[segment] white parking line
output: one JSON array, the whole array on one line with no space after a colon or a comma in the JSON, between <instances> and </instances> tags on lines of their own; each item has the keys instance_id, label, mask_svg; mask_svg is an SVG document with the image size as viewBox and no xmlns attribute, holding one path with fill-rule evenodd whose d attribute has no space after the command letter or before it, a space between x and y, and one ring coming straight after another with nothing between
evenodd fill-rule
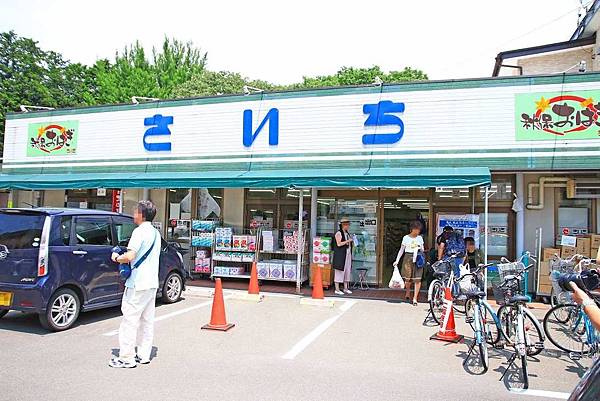
<instances>
[{"instance_id":1,"label":"white parking line","mask_svg":"<svg viewBox=\"0 0 600 401\"><path fill-rule=\"evenodd\" d=\"M211 300L196 305L172 312L165 314L155 318L155 322L157 322L171 318L200 308L211 305L213 301ZM109 336L107 337L118 335L119 331L118 329L103 334L103 336ZM226 299L231 298L231 294L223 297Z\"/></svg>"},{"instance_id":2,"label":"white parking line","mask_svg":"<svg viewBox=\"0 0 600 401\"><path fill-rule=\"evenodd\" d=\"M320 324L303 338L286 353L282 358L290 360L294 359L298 355L322 334L337 320L348 310L358 302L355 300L346 301L340 308L341 313L324 321Z\"/></svg>"},{"instance_id":3,"label":"white parking line","mask_svg":"<svg viewBox=\"0 0 600 401\"><path fill-rule=\"evenodd\" d=\"M567 393L550 391L540 390L528 389L526 390L510 390L511 393L522 395L526 395L540 397L544 397L558 399L562 399L567 400L571 394Z\"/></svg>"}]
</instances>

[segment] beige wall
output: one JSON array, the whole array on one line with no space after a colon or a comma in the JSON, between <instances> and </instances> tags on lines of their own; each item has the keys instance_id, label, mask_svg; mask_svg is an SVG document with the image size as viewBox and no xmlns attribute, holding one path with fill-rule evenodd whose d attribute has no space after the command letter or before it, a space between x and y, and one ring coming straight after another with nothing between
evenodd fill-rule
<instances>
[{"instance_id":1,"label":"beige wall","mask_svg":"<svg viewBox=\"0 0 600 401\"><path fill-rule=\"evenodd\" d=\"M65 190L45 190L43 196L43 206L50 207L64 207L65 203Z\"/></svg>"},{"instance_id":2,"label":"beige wall","mask_svg":"<svg viewBox=\"0 0 600 401\"><path fill-rule=\"evenodd\" d=\"M223 210L223 216L224 226L244 227L244 189L234 188L236 189L224 189Z\"/></svg>"},{"instance_id":3,"label":"beige wall","mask_svg":"<svg viewBox=\"0 0 600 401\"><path fill-rule=\"evenodd\" d=\"M525 220L524 224L525 228L524 237L524 249L536 254L537 250L535 249L536 233L536 228L542 227L543 236L542 241L542 247L554 247L554 242L555 218L554 214L555 204L555 193L554 188L546 188L544 195L544 209L540 210L533 210L525 209ZM538 182L540 175L524 174L524 192L525 196L524 203L524 208L527 202L527 185L531 182ZM533 201L539 203L536 190Z\"/></svg>"},{"instance_id":4,"label":"beige wall","mask_svg":"<svg viewBox=\"0 0 600 401\"><path fill-rule=\"evenodd\" d=\"M519 59L516 64L523 67L523 75L553 74L560 73L578 64L581 60L585 60L587 64L587 71L598 71L598 64L592 59L593 51L593 47L589 46L590 47L578 48L566 51L556 52ZM571 73L577 73L578 69L575 67L568 71ZM507 60L505 64L512 64L511 60ZM518 74L518 70L515 69L515 74Z\"/></svg>"}]
</instances>

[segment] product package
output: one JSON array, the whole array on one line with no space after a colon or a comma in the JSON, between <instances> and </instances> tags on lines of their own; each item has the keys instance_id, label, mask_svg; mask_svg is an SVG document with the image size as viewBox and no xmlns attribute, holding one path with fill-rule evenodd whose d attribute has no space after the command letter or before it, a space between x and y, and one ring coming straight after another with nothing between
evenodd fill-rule
<instances>
[{"instance_id":1,"label":"product package","mask_svg":"<svg viewBox=\"0 0 600 401\"><path fill-rule=\"evenodd\" d=\"M286 279L292 280L296 280L296 276L297 272L296 266L297 266L295 261L286 261L283 265L283 277Z\"/></svg>"},{"instance_id":2,"label":"product package","mask_svg":"<svg viewBox=\"0 0 600 401\"><path fill-rule=\"evenodd\" d=\"M257 265L257 272L258 278L262 278L265 279L269 277L269 263L263 262L258 262Z\"/></svg>"}]
</instances>

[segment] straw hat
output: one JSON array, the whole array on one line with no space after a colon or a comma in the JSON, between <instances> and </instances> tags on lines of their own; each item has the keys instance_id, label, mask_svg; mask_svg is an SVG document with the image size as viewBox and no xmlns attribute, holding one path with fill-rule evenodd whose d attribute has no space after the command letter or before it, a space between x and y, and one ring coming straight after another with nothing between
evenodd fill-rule
<instances>
[{"instance_id":1,"label":"straw hat","mask_svg":"<svg viewBox=\"0 0 600 401\"><path fill-rule=\"evenodd\" d=\"M344 217L340 220L340 224L350 224L350 220L346 217Z\"/></svg>"}]
</instances>

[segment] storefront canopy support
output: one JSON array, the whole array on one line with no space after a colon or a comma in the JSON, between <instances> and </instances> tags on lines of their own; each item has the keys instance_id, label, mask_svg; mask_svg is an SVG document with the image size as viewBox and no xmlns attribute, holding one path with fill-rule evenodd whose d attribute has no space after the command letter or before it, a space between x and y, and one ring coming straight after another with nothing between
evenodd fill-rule
<instances>
[{"instance_id":1,"label":"storefront canopy support","mask_svg":"<svg viewBox=\"0 0 600 401\"><path fill-rule=\"evenodd\" d=\"M303 203L304 191L300 189L298 199L299 199L298 214L298 242L297 257L296 280L296 293L299 294L301 293L301 288L303 272L303 264L304 242L303 229L304 231L303 222Z\"/></svg>"},{"instance_id":2,"label":"storefront canopy support","mask_svg":"<svg viewBox=\"0 0 600 401\"><path fill-rule=\"evenodd\" d=\"M484 263L487 264L488 262L488 248L489 226L488 228L489 220L489 197L492 195L489 190L489 186L485 186L485 191L484 198L485 196L484 205L484 234L485 232L484 241ZM487 292L488 275L487 268L484 271L484 280L486 292Z\"/></svg>"}]
</instances>

